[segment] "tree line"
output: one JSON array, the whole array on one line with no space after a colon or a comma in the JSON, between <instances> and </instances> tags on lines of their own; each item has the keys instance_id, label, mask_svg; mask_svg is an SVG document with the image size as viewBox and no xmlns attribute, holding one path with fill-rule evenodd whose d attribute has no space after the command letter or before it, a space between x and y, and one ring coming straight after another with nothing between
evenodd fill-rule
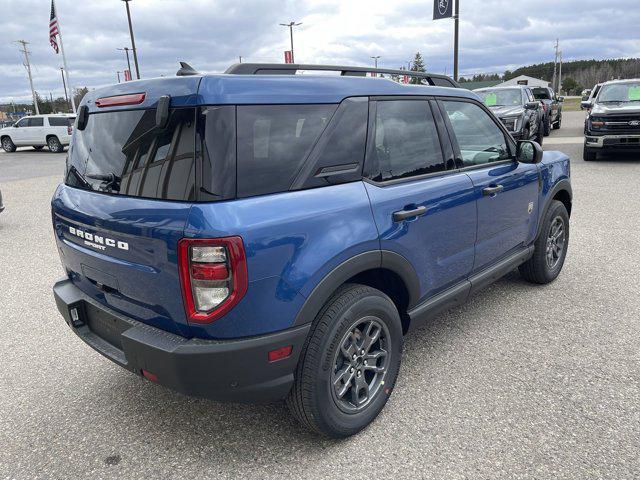
<instances>
[{"instance_id":1,"label":"tree line","mask_svg":"<svg viewBox=\"0 0 640 480\"><path fill-rule=\"evenodd\" d=\"M43 96L38 92L36 90L36 100L38 103L40 114L65 113L71 113L72 110L70 102L64 97L50 98L52 97ZM35 109L32 102L20 102L0 105L0 110L10 115L14 112L24 112L29 111L35 114ZM74 89L74 99L77 106L88 91L89 91L87 87L83 87Z\"/></svg>"}]
</instances>

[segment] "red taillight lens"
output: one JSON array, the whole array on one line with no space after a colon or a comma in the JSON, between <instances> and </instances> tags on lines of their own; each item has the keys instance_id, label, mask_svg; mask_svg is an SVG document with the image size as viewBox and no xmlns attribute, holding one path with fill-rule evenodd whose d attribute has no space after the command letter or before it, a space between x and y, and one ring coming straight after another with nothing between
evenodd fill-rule
<instances>
[{"instance_id":1,"label":"red taillight lens","mask_svg":"<svg viewBox=\"0 0 640 480\"><path fill-rule=\"evenodd\" d=\"M131 94L100 98L95 101L96 106L99 108L112 107L118 106L135 105L140 104L145 101L146 93L138 93L134 94Z\"/></svg>"},{"instance_id":2,"label":"red taillight lens","mask_svg":"<svg viewBox=\"0 0 640 480\"><path fill-rule=\"evenodd\" d=\"M193 323L210 323L224 315L234 307L246 293L248 283L248 279L245 250L241 237L226 237L215 239L191 239L185 238L179 241L178 248L180 275L184 303L188 320Z\"/></svg>"},{"instance_id":3,"label":"red taillight lens","mask_svg":"<svg viewBox=\"0 0 640 480\"><path fill-rule=\"evenodd\" d=\"M293 347L291 345L283 347L268 352L268 362L274 362L282 359L287 358L291 355Z\"/></svg>"}]
</instances>

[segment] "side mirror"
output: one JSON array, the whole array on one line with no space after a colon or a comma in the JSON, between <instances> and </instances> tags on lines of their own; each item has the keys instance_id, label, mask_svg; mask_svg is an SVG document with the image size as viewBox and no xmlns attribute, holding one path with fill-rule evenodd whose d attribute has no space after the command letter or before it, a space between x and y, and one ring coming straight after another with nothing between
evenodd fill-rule
<instances>
[{"instance_id":1,"label":"side mirror","mask_svg":"<svg viewBox=\"0 0 640 480\"><path fill-rule=\"evenodd\" d=\"M558 102L564 102L565 98L562 96L561 96L557 98Z\"/></svg>"},{"instance_id":2,"label":"side mirror","mask_svg":"<svg viewBox=\"0 0 640 480\"><path fill-rule=\"evenodd\" d=\"M15 128L19 128L19 127L18 123L14 123L16 124L13 124L14 129Z\"/></svg>"},{"instance_id":3,"label":"side mirror","mask_svg":"<svg viewBox=\"0 0 640 480\"><path fill-rule=\"evenodd\" d=\"M532 164L536 164L541 162L543 155L543 151L540 145L534 141L526 140L522 140L517 142L516 158L518 162Z\"/></svg>"},{"instance_id":4,"label":"side mirror","mask_svg":"<svg viewBox=\"0 0 640 480\"><path fill-rule=\"evenodd\" d=\"M592 102L587 100L588 101L582 101L581 104L581 108L584 109L591 109L593 105L592 106Z\"/></svg>"},{"instance_id":5,"label":"side mirror","mask_svg":"<svg viewBox=\"0 0 640 480\"><path fill-rule=\"evenodd\" d=\"M525 105L525 109L530 110L536 110L539 108L540 104L539 102L527 102Z\"/></svg>"},{"instance_id":6,"label":"side mirror","mask_svg":"<svg viewBox=\"0 0 640 480\"><path fill-rule=\"evenodd\" d=\"M80 131L84 130L86 128L88 121L89 115L89 111L88 106L84 105L79 108L76 123L76 128Z\"/></svg>"}]
</instances>

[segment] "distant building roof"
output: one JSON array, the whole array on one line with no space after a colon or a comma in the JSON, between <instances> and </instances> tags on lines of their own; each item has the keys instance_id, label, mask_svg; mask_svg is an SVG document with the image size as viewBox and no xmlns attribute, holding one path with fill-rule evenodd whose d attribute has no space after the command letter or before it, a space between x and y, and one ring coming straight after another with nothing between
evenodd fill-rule
<instances>
[{"instance_id":1,"label":"distant building roof","mask_svg":"<svg viewBox=\"0 0 640 480\"><path fill-rule=\"evenodd\" d=\"M532 77L524 75L521 75L496 85L494 86L503 86L520 85L524 85L532 87L549 87L551 83L545 80Z\"/></svg>"},{"instance_id":2,"label":"distant building roof","mask_svg":"<svg viewBox=\"0 0 640 480\"><path fill-rule=\"evenodd\" d=\"M486 88L495 86L502 82L499 80L491 80L487 81L481 81L463 82L459 82L460 87L470 90L473 90L481 88Z\"/></svg>"}]
</instances>

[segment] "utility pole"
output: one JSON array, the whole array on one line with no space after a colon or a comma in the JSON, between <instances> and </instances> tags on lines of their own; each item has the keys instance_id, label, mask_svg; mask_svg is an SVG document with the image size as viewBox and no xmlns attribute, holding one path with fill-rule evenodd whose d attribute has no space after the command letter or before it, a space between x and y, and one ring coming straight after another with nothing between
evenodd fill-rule
<instances>
[{"instance_id":1,"label":"utility pole","mask_svg":"<svg viewBox=\"0 0 640 480\"><path fill-rule=\"evenodd\" d=\"M68 94L67 93L67 89L65 77L64 73L64 69L62 66L61 69L60 67L63 84L64 92L66 102L68 107L70 107Z\"/></svg>"},{"instance_id":2,"label":"utility pole","mask_svg":"<svg viewBox=\"0 0 640 480\"><path fill-rule=\"evenodd\" d=\"M27 70L28 76L34 104L36 115L39 115L39 108L35 91L33 85L32 75L30 63L29 58L29 52L27 49L27 45L30 43L23 40L19 40L15 43L18 43L22 45L22 49L20 50L24 55L25 61L24 65Z\"/></svg>"},{"instance_id":3,"label":"utility pole","mask_svg":"<svg viewBox=\"0 0 640 480\"><path fill-rule=\"evenodd\" d=\"M458 68L459 38L459 0L455 0L454 25L454 57L453 76L453 80L457 82L458 78Z\"/></svg>"},{"instance_id":4,"label":"utility pole","mask_svg":"<svg viewBox=\"0 0 640 480\"><path fill-rule=\"evenodd\" d=\"M131 41L135 67L136 69L136 75L137 79L140 79L140 74L136 48L133 30L131 17L129 3L132 0L121 0L126 3L126 8L129 28Z\"/></svg>"},{"instance_id":5,"label":"utility pole","mask_svg":"<svg viewBox=\"0 0 640 480\"><path fill-rule=\"evenodd\" d=\"M131 73L131 67L129 53L130 48L129 47L125 47L123 48L117 48L117 50L122 51L124 51L126 54L127 63L129 72Z\"/></svg>"},{"instance_id":6,"label":"utility pole","mask_svg":"<svg viewBox=\"0 0 640 480\"><path fill-rule=\"evenodd\" d=\"M559 51L559 67L558 84L558 88L557 92L561 92L562 86L562 51Z\"/></svg>"},{"instance_id":7,"label":"utility pole","mask_svg":"<svg viewBox=\"0 0 640 480\"><path fill-rule=\"evenodd\" d=\"M286 27L288 27L290 31L290 37L291 53L291 57L292 63L295 63L294 51L293 40L293 27L295 27L300 25L303 23L297 23L293 21L292 21L288 23L282 23L279 25Z\"/></svg>"},{"instance_id":8,"label":"utility pole","mask_svg":"<svg viewBox=\"0 0 640 480\"><path fill-rule=\"evenodd\" d=\"M242 63L242 57L240 54L238 58L239 59L239 63Z\"/></svg>"},{"instance_id":9,"label":"utility pole","mask_svg":"<svg viewBox=\"0 0 640 480\"><path fill-rule=\"evenodd\" d=\"M556 39L555 48L554 66L553 68L552 89L557 92L558 90L556 86L557 76L557 69L559 54L559 39Z\"/></svg>"}]
</instances>

